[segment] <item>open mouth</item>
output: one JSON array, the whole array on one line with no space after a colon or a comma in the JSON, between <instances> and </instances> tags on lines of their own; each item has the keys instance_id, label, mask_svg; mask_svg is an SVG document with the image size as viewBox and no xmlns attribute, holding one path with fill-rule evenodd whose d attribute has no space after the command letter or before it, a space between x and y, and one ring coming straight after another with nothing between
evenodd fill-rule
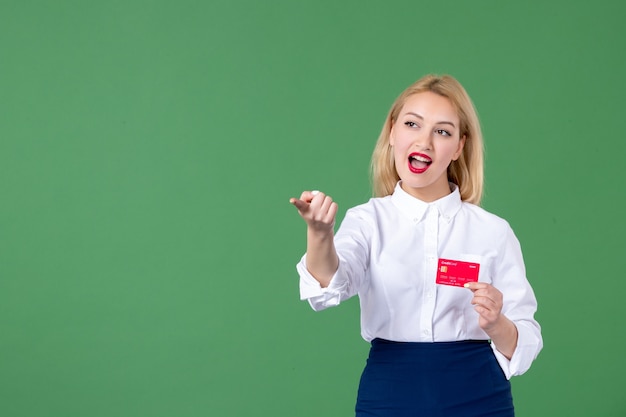
<instances>
[{"instance_id":1,"label":"open mouth","mask_svg":"<svg viewBox=\"0 0 626 417\"><path fill-rule=\"evenodd\" d=\"M408 161L408 165L411 172L416 173L421 173L425 172L432 163L432 159L425 154L417 153L413 153L409 155Z\"/></svg>"}]
</instances>

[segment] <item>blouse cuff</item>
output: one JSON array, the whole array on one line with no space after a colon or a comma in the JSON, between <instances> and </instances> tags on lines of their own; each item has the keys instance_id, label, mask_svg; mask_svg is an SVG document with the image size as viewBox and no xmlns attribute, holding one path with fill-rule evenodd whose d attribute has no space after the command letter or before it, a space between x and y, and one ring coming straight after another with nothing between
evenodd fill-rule
<instances>
[{"instance_id":1,"label":"blouse cuff","mask_svg":"<svg viewBox=\"0 0 626 417\"><path fill-rule=\"evenodd\" d=\"M518 339L516 348L510 360L505 357L502 353L497 350L496 346L492 343L491 345L497 360L501 367L507 379L524 373L529 369L532 362L536 357L538 353L538 348L536 344L532 342L536 340L535 335L532 330L520 323L515 323L518 330Z\"/></svg>"},{"instance_id":2,"label":"blouse cuff","mask_svg":"<svg viewBox=\"0 0 626 417\"><path fill-rule=\"evenodd\" d=\"M300 278L300 300L308 300L312 308L317 311L340 304L341 300L341 296L344 291L347 284L339 278L341 265L332 277L328 287L322 288L319 282L311 275L306 266L306 255L304 255L300 262L296 265Z\"/></svg>"}]
</instances>

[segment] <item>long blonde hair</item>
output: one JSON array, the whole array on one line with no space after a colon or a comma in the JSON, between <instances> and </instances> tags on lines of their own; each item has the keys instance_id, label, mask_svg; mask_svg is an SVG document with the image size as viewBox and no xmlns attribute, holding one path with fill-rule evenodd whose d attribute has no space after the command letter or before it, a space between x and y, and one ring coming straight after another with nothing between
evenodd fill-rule
<instances>
[{"instance_id":1,"label":"long blonde hair","mask_svg":"<svg viewBox=\"0 0 626 417\"><path fill-rule=\"evenodd\" d=\"M476 110L468 94L461 84L454 77L447 75L440 76L429 74L415 82L400 94L393 104L388 114L373 152L371 162L371 178L374 196L381 197L392 194L396 184L400 179L395 168L393 150L389 140L391 129L407 99L411 95L423 92L432 92L447 98L457 112L460 122L460 137L466 136L465 144L461 156L448 167L448 180L458 185L462 201L479 205L483 191L484 174L483 170L484 158L483 139Z\"/></svg>"}]
</instances>

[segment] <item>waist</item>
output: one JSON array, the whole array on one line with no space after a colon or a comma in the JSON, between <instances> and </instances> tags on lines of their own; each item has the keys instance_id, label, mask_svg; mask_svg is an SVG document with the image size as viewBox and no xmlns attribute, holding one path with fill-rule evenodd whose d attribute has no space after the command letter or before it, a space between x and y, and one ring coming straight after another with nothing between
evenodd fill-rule
<instances>
[{"instance_id":1,"label":"waist","mask_svg":"<svg viewBox=\"0 0 626 417\"><path fill-rule=\"evenodd\" d=\"M438 342L407 342L393 341L380 338L376 338L371 341L372 347L376 346L381 348L402 349L451 349L465 347L474 347L477 345L490 345L490 340L466 340L460 341Z\"/></svg>"},{"instance_id":2,"label":"waist","mask_svg":"<svg viewBox=\"0 0 626 417\"><path fill-rule=\"evenodd\" d=\"M369 358L372 361L388 361L409 363L410 362L417 362L425 364L430 363L460 364L464 362L471 363L483 363L495 358L489 340L472 340L445 342L399 342L376 338L372 340Z\"/></svg>"}]
</instances>

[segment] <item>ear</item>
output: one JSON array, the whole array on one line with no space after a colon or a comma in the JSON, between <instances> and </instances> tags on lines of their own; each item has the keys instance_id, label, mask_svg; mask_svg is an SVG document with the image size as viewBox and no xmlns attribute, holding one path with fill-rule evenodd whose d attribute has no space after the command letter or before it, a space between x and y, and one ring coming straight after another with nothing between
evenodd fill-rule
<instances>
[{"instance_id":1,"label":"ear","mask_svg":"<svg viewBox=\"0 0 626 417\"><path fill-rule=\"evenodd\" d=\"M389 142L390 146L394 146L395 139L394 138L394 129L395 125L392 124L392 126L389 135Z\"/></svg>"},{"instance_id":2,"label":"ear","mask_svg":"<svg viewBox=\"0 0 626 417\"><path fill-rule=\"evenodd\" d=\"M453 157L453 161L456 161L461 156L466 140L466 135L463 135L460 139L459 141L458 148Z\"/></svg>"}]
</instances>

